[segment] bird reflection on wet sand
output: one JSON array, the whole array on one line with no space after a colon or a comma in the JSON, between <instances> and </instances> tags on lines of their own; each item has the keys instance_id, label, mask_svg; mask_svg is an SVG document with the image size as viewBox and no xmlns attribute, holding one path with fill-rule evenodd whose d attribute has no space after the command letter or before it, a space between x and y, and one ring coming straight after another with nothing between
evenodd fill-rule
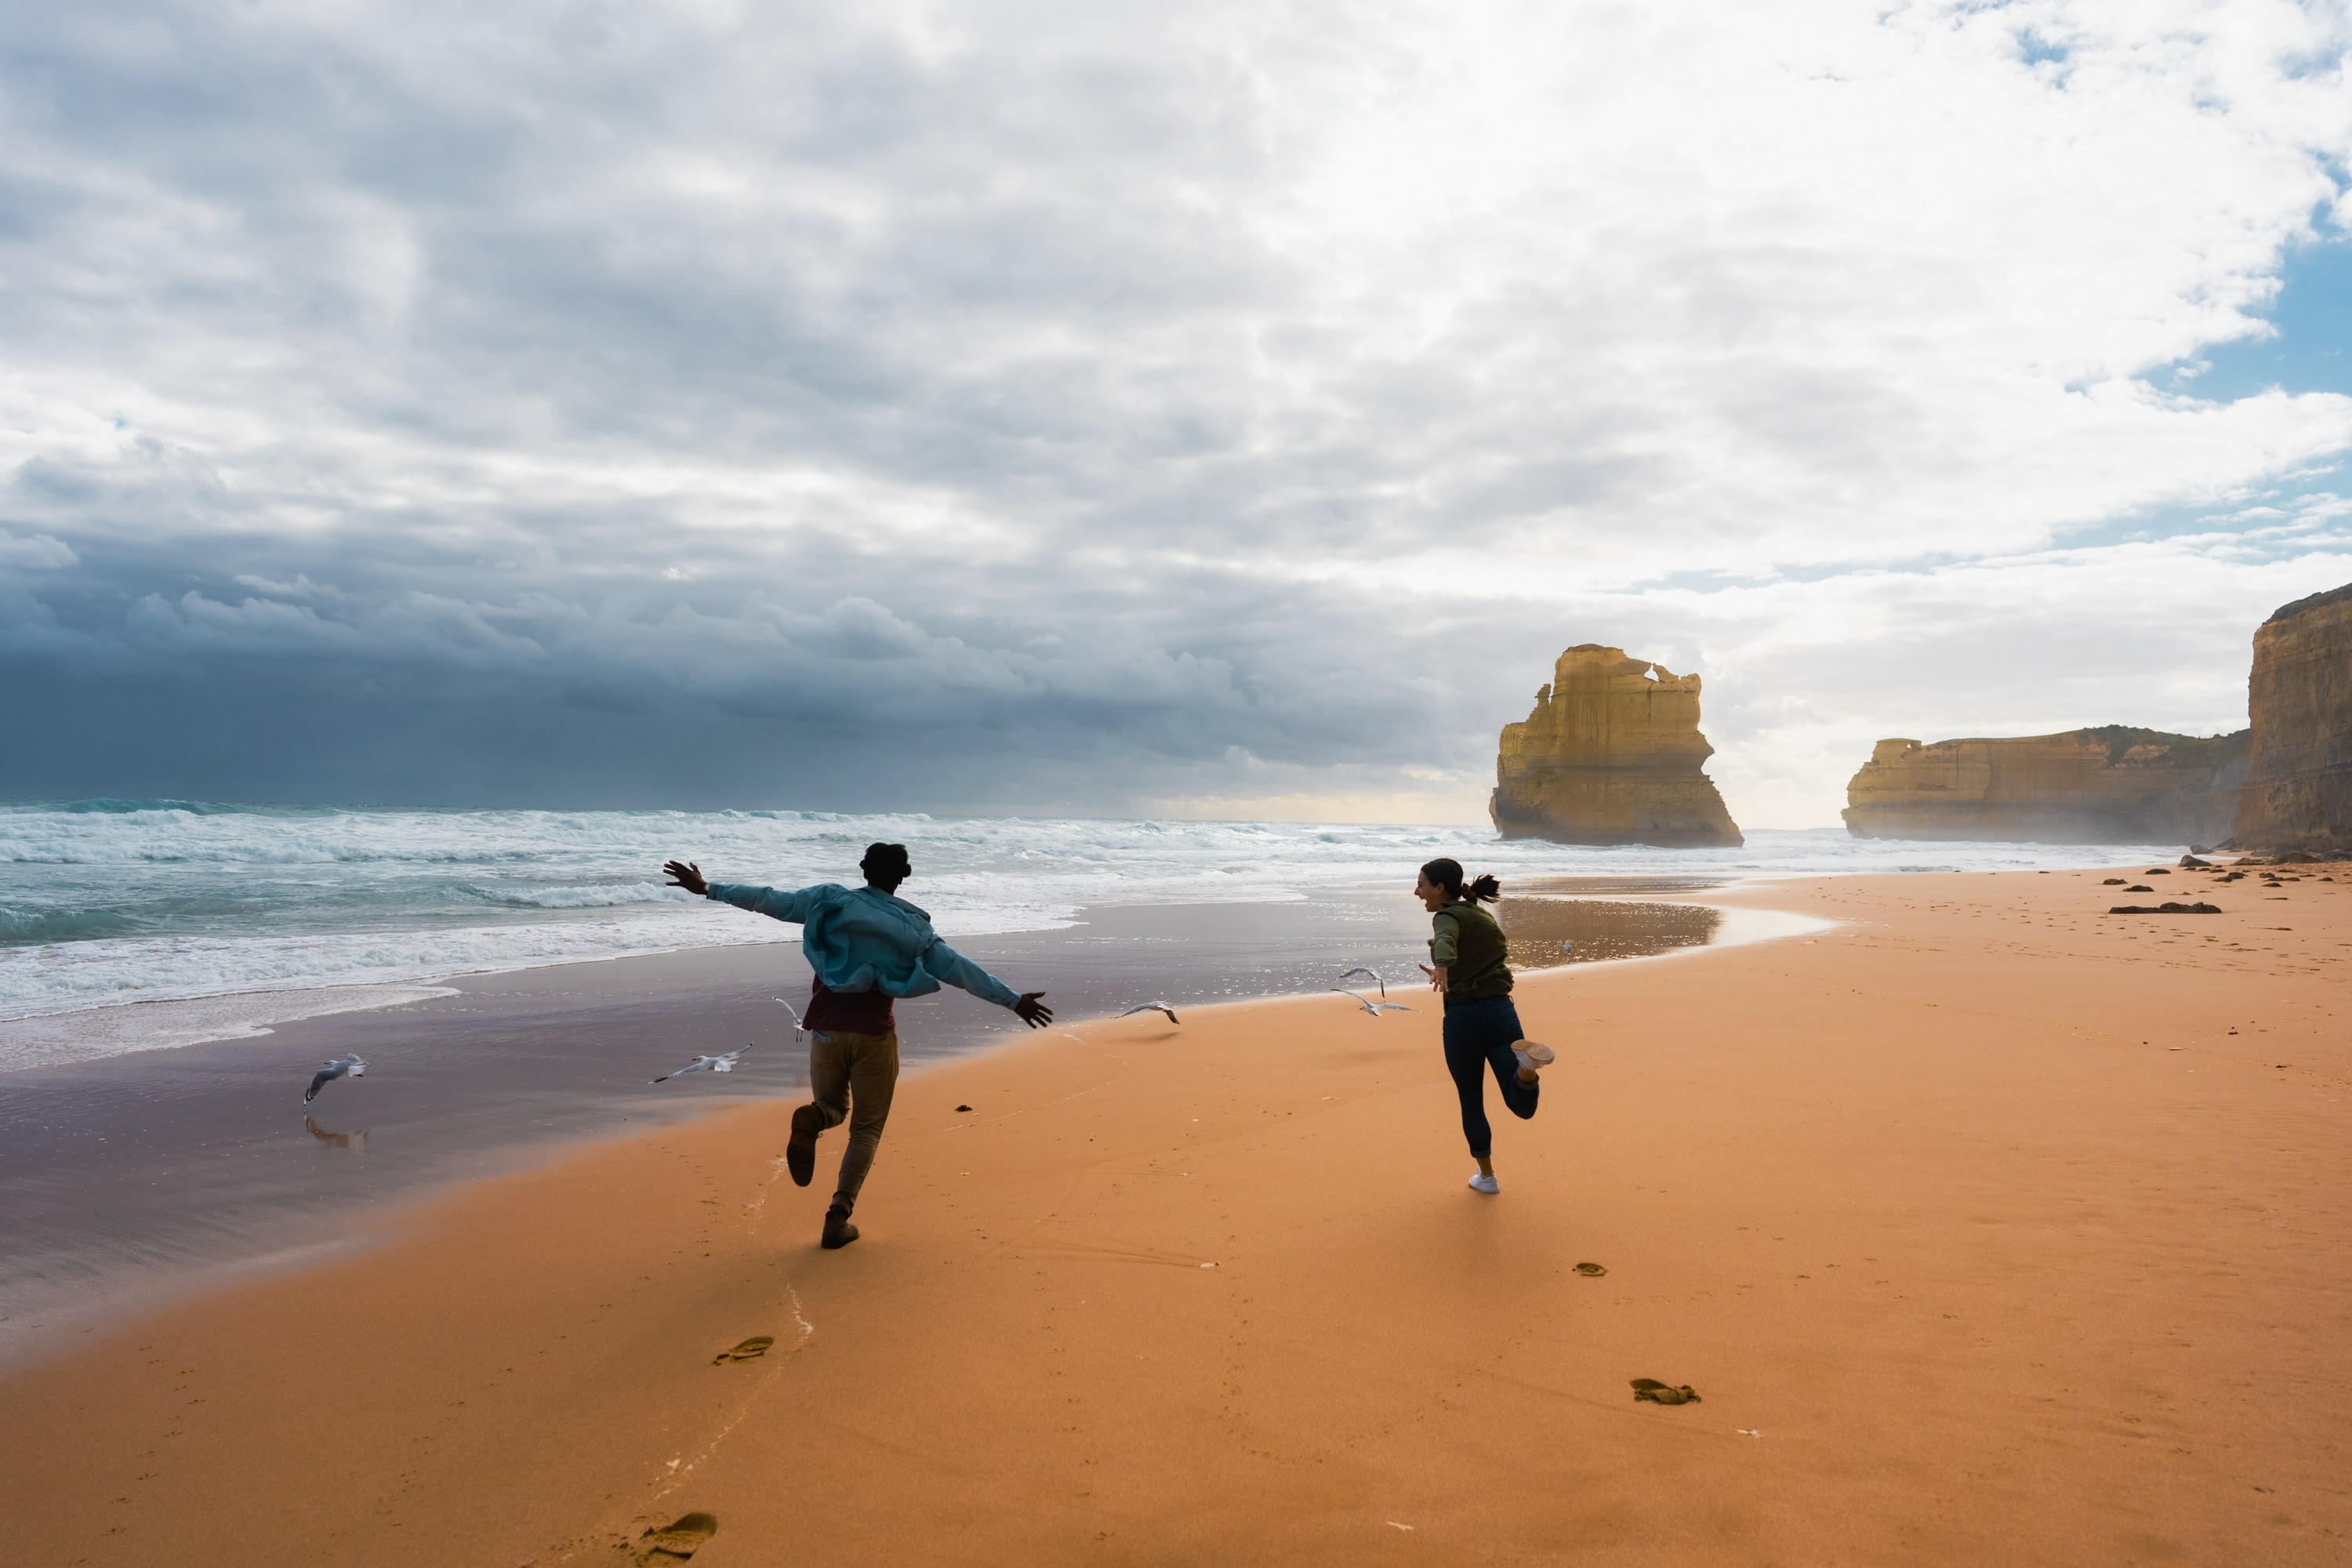
<instances>
[{"instance_id":1,"label":"bird reflection on wet sand","mask_svg":"<svg viewBox=\"0 0 2352 1568\"><path fill-rule=\"evenodd\" d=\"M334 1131L321 1128L311 1117L306 1115L303 1120L305 1129L311 1137L327 1147L363 1153L368 1132L365 1129L349 1132Z\"/></svg>"}]
</instances>

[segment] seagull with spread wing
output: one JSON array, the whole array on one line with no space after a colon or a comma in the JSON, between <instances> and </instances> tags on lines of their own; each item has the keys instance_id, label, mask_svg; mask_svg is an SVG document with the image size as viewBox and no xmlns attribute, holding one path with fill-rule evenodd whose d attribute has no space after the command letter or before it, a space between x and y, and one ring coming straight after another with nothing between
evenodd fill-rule
<instances>
[{"instance_id":1,"label":"seagull with spread wing","mask_svg":"<svg viewBox=\"0 0 2352 1568\"><path fill-rule=\"evenodd\" d=\"M1343 985L1347 980L1360 975L1373 979L1380 989L1381 997L1384 1002L1386 994L1384 978L1378 971L1367 966L1357 966L1347 971L1338 977Z\"/></svg>"},{"instance_id":2,"label":"seagull with spread wing","mask_svg":"<svg viewBox=\"0 0 2352 1568\"><path fill-rule=\"evenodd\" d=\"M719 1073L732 1072L744 1051L751 1047L748 1047L717 1056L698 1055L689 1065L647 1081L656 1084L684 1074L705 1070Z\"/></svg>"},{"instance_id":3,"label":"seagull with spread wing","mask_svg":"<svg viewBox=\"0 0 2352 1568\"><path fill-rule=\"evenodd\" d=\"M1361 1009L1377 1018L1385 1011L1410 1011L1414 1009L1405 1005L1370 1000L1354 992L1334 986L1334 992L1349 997L1357 1003Z\"/></svg>"},{"instance_id":4,"label":"seagull with spread wing","mask_svg":"<svg viewBox=\"0 0 2352 1568\"><path fill-rule=\"evenodd\" d=\"M328 1060L314 1076L303 1096L303 1104L310 1104L328 1082L347 1076L355 1078L364 1076L367 1065L355 1054L348 1054L341 1058Z\"/></svg>"},{"instance_id":5,"label":"seagull with spread wing","mask_svg":"<svg viewBox=\"0 0 2352 1568\"><path fill-rule=\"evenodd\" d=\"M1171 1024L1181 1023L1177 1016L1165 1001L1153 1001L1131 1006L1117 1016L1122 1018L1144 1012L1156 1011L1164 1015Z\"/></svg>"}]
</instances>

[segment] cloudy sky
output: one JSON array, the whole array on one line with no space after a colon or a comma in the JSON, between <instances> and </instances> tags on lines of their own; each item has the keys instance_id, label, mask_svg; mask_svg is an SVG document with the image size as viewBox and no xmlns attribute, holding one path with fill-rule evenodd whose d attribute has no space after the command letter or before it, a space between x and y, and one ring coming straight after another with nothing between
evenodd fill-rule
<instances>
[{"instance_id":1,"label":"cloudy sky","mask_svg":"<svg viewBox=\"0 0 2352 1568\"><path fill-rule=\"evenodd\" d=\"M0 45L0 795L1478 819L1496 743L1567 644L1599 640L1703 676L1715 776L1748 826L1831 824L1870 742L2134 722L2200 732L2242 727L2250 633L2277 604L2352 579L2350 16L2341 0L1534 4L659 3L91 0L15 15Z\"/></svg>"}]
</instances>

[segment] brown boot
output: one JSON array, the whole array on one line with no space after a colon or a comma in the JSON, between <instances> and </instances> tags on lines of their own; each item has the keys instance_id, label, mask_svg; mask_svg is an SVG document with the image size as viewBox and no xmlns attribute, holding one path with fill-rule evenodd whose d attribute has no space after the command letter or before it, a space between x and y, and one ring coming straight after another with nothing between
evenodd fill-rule
<instances>
[{"instance_id":1,"label":"brown boot","mask_svg":"<svg viewBox=\"0 0 2352 1568\"><path fill-rule=\"evenodd\" d=\"M816 1140L823 1128L821 1113L814 1102L795 1109L791 1119L791 1131L785 1155L788 1171L794 1184L803 1187L810 1184L813 1175Z\"/></svg>"},{"instance_id":2,"label":"brown boot","mask_svg":"<svg viewBox=\"0 0 2352 1568\"><path fill-rule=\"evenodd\" d=\"M848 1212L837 1205L827 1210L820 1246L826 1249L839 1249L858 1238L859 1231L849 1220Z\"/></svg>"}]
</instances>

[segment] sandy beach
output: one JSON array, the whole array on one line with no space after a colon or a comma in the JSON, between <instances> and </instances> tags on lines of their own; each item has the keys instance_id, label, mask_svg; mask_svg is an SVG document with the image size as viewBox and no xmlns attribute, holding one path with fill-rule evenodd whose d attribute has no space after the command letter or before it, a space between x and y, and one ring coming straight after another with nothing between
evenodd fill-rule
<instances>
[{"instance_id":1,"label":"sandy beach","mask_svg":"<svg viewBox=\"0 0 2352 1568\"><path fill-rule=\"evenodd\" d=\"M4 1064L12 1036L26 1029L60 1033L139 1007L0 1025L0 1368L43 1355L94 1321L347 1248L386 1205L411 1205L449 1184L543 1164L571 1146L708 1114L720 1106L804 1097L806 1058L777 998L806 999L810 979L793 928L760 921L787 940L460 976L413 1001L280 1023L268 1034L12 1070ZM976 960L1045 992L1066 1024L1111 1016L1145 996L1181 1006L1320 991L1349 966L1368 963L1403 974L1423 953L1427 917L1392 887L1335 889L1282 903L1117 906L1084 910L1073 925L968 939ZM1787 917L1644 900L1646 884L1621 877L1574 881L1572 900L1548 894L1505 901L1515 959L1524 969L1633 956L1697 942L1753 941L1787 930ZM902 1007L902 1059L910 1067L969 1053L1024 1032L1012 1014L950 992ZM298 1108L297 1094L320 1062L351 1052L373 1070ZM735 1071L647 1083L698 1055L748 1047Z\"/></svg>"},{"instance_id":2,"label":"sandy beach","mask_svg":"<svg viewBox=\"0 0 2352 1568\"><path fill-rule=\"evenodd\" d=\"M1472 1194L1432 1005L1374 1020L1337 996L1247 1004L1058 1030L908 1075L846 1251L815 1247L836 1132L806 1191L782 1175L784 1100L596 1145L549 1168L475 1183L389 1224L380 1246L110 1327L0 1382L0 1496L21 1561L56 1564L677 1563L647 1530L709 1513L697 1565L904 1563L2337 1563L2352 1529L2352 1300L2340 1264L2352 1232L2352 1032L2344 1018L2352 870L2317 866L2276 889L2172 873L2164 897L2210 896L2220 916L2110 916L2103 872L1832 879L1751 889L1733 900L1841 921L1815 936L1532 974L1518 994L1527 1026L1560 1051L1533 1122L1496 1116L1500 1197ZM1701 1401L1670 1409L1633 1401L1634 1377L1694 1386ZM766 1355L713 1363L729 1345L764 1333Z\"/></svg>"}]
</instances>

